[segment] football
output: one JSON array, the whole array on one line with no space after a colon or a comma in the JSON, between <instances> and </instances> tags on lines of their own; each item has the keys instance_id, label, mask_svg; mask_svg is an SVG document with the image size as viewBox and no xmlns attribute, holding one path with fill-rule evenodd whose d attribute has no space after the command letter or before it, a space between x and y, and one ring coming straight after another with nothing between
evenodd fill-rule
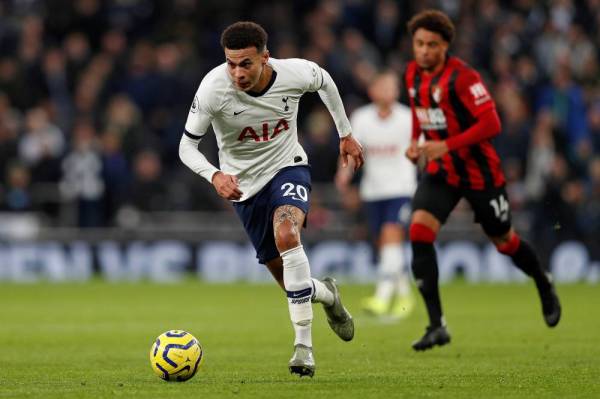
<instances>
[{"instance_id":1,"label":"football","mask_svg":"<svg viewBox=\"0 0 600 399\"><path fill-rule=\"evenodd\" d=\"M203 350L199 342L194 336L187 332L182 330L170 330L157 337L150 350L150 361L153 371L161 378L166 381L187 381L195 375L202 363L203 357Z\"/></svg>"}]
</instances>

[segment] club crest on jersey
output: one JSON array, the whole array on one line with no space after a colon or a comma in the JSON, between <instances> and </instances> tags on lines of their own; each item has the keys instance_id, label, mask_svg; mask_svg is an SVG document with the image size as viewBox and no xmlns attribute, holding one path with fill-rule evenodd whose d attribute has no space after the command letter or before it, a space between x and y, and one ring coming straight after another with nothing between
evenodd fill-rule
<instances>
[{"instance_id":1,"label":"club crest on jersey","mask_svg":"<svg viewBox=\"0 0 600 399\"><path fill-rule=\"evenodd\" d=\"M288 121L284 119L280 119L275 125L271 131L269 123L265 122L262 125L262 135L257 134L257 131L253 127L248 126L243 128L237 140L242 142L248 139L252 139L256 142L265 142L273 140L279 134L284 131L289 130L289 125Z\"/></svg>"},{"instance_id":2,"label":"club crest on jersey","mask_svg":"<svg viewBox=\"0 0 600 399\"><path fill-rule=\"evenodd\" d=\"M288 97L284 97L282 98L282 102L283 102L285 106L284 107L284 111L288 111L289 109L288 102L287 104L288 100Z\"/></svg>"},{"instance_id":3,"label":"club crest on jersey","mask_svg":"<svg viewBox=\"0 0 600 399\"><path fill-rule=\"evenodd\" d=\"M435 85L431 88L432 97L435 102L439 104L441 100L442 95L442 91L440 87L441 86Z\"/></svg>"}]
</instances>

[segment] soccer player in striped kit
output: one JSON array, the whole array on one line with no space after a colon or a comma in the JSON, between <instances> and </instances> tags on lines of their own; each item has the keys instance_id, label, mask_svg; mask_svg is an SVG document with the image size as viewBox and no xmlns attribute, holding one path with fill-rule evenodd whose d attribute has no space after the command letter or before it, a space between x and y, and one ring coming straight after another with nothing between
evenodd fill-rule
<instances>
[{"instance_id":1,"label":"soccer player in striped kit","mask_svg":"<svg viewBox=\"0 0 600 399\"><path fill-rule=\"evenodd\" d=\"M350 314L342 304L335 280L331 278L320 280L311 277L309 262L300 240L300 232L310 206L311 183L309 161L297 138L297 117L300 98L306 92L317 92L333 117L340 139L340 154L346 164L350 158L357 169L363 165L362 146L351 136L351 128L336 86L330 75L315 63L302 59L270 59L267 47L267 34L261 26L252 22L238 22L226 28L220 39L225 55L225 62L208 73L200 83L189 112L179 150L180 157L184 164L211 183L220 196L231 201L256 251L259 262L266 265L286 294L290 316L295 333L294 352L288 366L293 374L313 376L316 367L312 347L312 302L322 303L331 329L344 341L351 341L354 335L354 323ZM211 164L198 149L198 143L212 124L219 148L220 170Z\"/></svg>"},{"instance_id":2,"label":"soccer player in striped kit","mask_svg":"<svg viewBox=\"0 0 600 399\"><path fill-rule=\"evenodd\" d=\"M438 285L438 269L434 241L439 230L460 199L465 198L473 209L475 220L500 252L510 257L515 265L534 280L541 300L543 316L547 325L554 328L560 320L561 308L550 274L543 268L534 250L512 227L510 209L500 160L490 140L500 132L500 122L494 102L477 72L459 59L448 54L448 48L454 36L454 27L448 16L439 11L425 10L414 16L408 23L408 29L412 37L414 60L409 63L404 77L413 116L413 138L406 155L414 162L424 159L426 163L424 176L419 183L413 201L413 212L409 232L413 253L412 268L416 283L424 299L429 317L429 324L423 337L413 343L413 348L418 351L451 342L443 316ZM417 139L425 134L426 142L419 146Z\"/></svg>"}]
</instances>

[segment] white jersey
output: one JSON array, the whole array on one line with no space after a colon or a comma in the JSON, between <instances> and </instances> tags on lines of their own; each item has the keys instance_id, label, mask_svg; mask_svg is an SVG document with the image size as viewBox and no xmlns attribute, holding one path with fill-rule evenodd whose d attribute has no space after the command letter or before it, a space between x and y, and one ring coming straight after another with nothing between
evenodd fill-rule
<instances>
[{"instance_id":1,"label":"white jersey","mask_svg":"<svg viewBox=\"0 0 600 399\"><path fill-rule=\"evenodd\" d=\"M365 153L365 162L360 187L361 198L366 201L374 201L397 197L411 197L416 189L416 169L414 165L405 155L412 139L412 118L410 108L396 102L392 107L392 112L387 118L383 119L378 115L377 106L370 104L359 108L352 114L351 123L353 130L353 134L363 146Z\"/></svg>"},{"instance_id":2,"label":"white jersey","mask_svg":"<svg viewBox=\"0 0 600 399\"><path fill-rule=\"evenodd\" d=\"M304 93L317 91L332 115L340 136L346 136L352 132L336 87L329 74L314 63L303 59L288 59L282 60L270 58L268 62L274 72L270 84L258 95L252 95L235 88L228 74L226 64L220 65L207 74L197 90L185 127L185 133L180 146L180 155L185 164L210 182L214 173L219 171L197 151L192 152L189 145L184 145L186 140L200 139L212 123L219 149L220 168L224 173L237 176L243 195L239 201L246 200L254 195L271 180L278 171L287 166L308 164L307 156L297 139L297 117L300 98Z\"/></svg>"}]
</instances>

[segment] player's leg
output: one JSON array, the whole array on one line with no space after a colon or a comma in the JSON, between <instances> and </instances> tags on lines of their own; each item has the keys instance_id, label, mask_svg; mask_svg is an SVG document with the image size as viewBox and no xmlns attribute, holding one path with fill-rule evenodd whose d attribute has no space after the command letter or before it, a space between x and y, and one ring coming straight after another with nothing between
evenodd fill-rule
<instances>
[{"instance_id":1,"label":"player's leg","mask_svg":"<svg viewBox=\"0 0 600 399\"><path fill-rule=\"evenodd\" d=\"M444 345L450 341L450 337L446 330L443 316L438 283L439 275L436 252L433 244L442 225L458 202L461 196L458 190L448 186L445 182L426 176L419 184L413 200L413 211L409 233L413 254L412 269L416 284L425 302L429 318L429 325L424 336L413 343L413 348L418 351L425 350L437 345Z\"/></svg>"},{"instance_id":2,"label":"player's leg","mask_svg":"<svg viewBox=\"0 0 600 399\"><path fill-rule=\"evenodd\" d=\"M388 270L390 264L389 260L384 267L384 261L382 251L382 230L386 224L385 215L385 209L387 205L386 200L377 200L375 201L367 201L363 204L366 211L370 234L370 236L374 239L377 250L377 260L376 269L377 277L374 295L364 298L362 302L362 307L365 312L374 316L382 316L388 313L390 307L394 289L393 284L395 270Z\"/></svg>"},{"instance_id":3,"label":"player's leg","mask_svg":"<svg viewBox=\"0 0 600 399\"><path fill-rule=\"evenodd\" d=\"M552 281L552 277L550 273L545 271L542 266L537 255L531 245L526 241L520 238L518 234L511 228L507 233L499 236L491 236L490 239L495 245L499 252L511 257L514 264L522 271L533 279L536 285L542 306L542 310L545 322L550 327L556 326L560 320L561 314L561 305Z\"/></svg>"},{"instance_id":4,"label":"player's leg","mask_svg":"<svg viewBox=\"0 0 600 399\"><path fill-rule=\"evenodd\" d=\"M413 254L412 265L412 269L416 284L425 302L428 313L430 326L438 327L444 324L438 285L439 272L438 268L436 251L434 246L434 242L441 226L441 222L431 213L421 209L417 209L413 214L410 227L410 237Z\"/></svg>"},{"instance_id":5,"label":"player's leg","mask_svg":"<svg viewBox=\"0 0 600 399\"><path fill-rule=\"evenodd\" d=\"M273 228L276 247L281 255L283 270L283 280L288 299L290 315L296 334L295 345L301 344L312 348L311 325L313 317L311 301L312 291L312 283L308 259L300 242L300 230L304 221L304 214L302 210L291 205L283 205L276 209L273 216Z\"/></svg>"},{"instance_id":6,"label":"player's leg","mask_svg":"<svg viewBox=\"0 0 600 399\"><path fill-rule=\"evenodd\" d=\"M399 317L404 317L408 315L412 309L413 303L410 293L410 285L409 276L405 269L403 247L402 245L404 233L401 225L396 221L391 222L385 222L381 228L381 232L378 241L378 248L379 258L377 274L377 282L374 296L368 299L364 304L365 310L375 315L381 315L389 312L392 316Z\"/></svg>"},{"instance_id":7,"label":"player's leg","mask_svg":"<svg viewBox=\"0 0 600 399\"><path fill-rule=\"evenodd\" d=\"M273 277L281 288L285 291L285 287L283 279L283 261L281 257L278 257L266 262L266 266Z\"/></svg>"},{"instance_id":8,"label":"player's leg","mask_svg":"<svg viewBox=\"0 0 600 399\"><path fill-rule=\"evenodd\" d=\"M497 248L499 252L512 258L513 264L534 280L540 296L544 318L548 326L553 327L557 325L560 319L561 313L560 303L553 284L551 276L544 268L540 262L538 257L531 245L526 241L520 238L511 225L511 216L509 200L504 186L482 191L471 191L464 194L475 212L475 221L481 224L484 231Z\"/></svg>"},{"instance_id":9,"label":"player's leg","mask_svg":"<svg viewBox=\"0 0 600 399\"><path fill-rule=\"evenodd\" d=\"M561 306L553 284L551 274L545 270L532 246L515 232L511 225L511 215L509 202L505 187L501 187L480 192L470 192L467 197L475 213L476 221L481 224L484 231L497 248L499 252L510 257L516 267L534 280L542 303L542 309L545 321L551 328L558 324L561 314Z\"/></svg>"},{"instance_id":10,"label":"player's leg","mask_svg":"<svg viewBox=\"0 0 600 399\"><path fill-rule=\"evenodd\" d=\"M324 283L314 278L311 278L313 285L313 291L312 302L321 303L325 305L332 305L334 301L333 295L331 291L327 289ZM283 276L283 260L281 256L280 256L265 263L269 271L280 287L286 292Z\"/></svg>"},{"instance_id":11,"label":"player's leg","mask_svg":"<svg viewBox=\"0 0 600 399\"><path fill-rule=\"evenodd\" d=\"M410 275L405 264L404 249L403 245L405 237L404 229L402 225L398 223L384 225L381 237L382 247L381 251L383 264L389 264L388 269L393 269L394 265L396 273L393 282L393 293L395 297L390 313L392 317L402 318L407 317L412 311L414 307L414 300L411 291Z\"/></svg>"},{"instance_id":12,"label":"player's leg","mask_svg":"<svg viewBox=\"0 0 600 399\"><path fill-rule=\"evenodd\" d=\"M275 242L277 249L281 255L283 270L283 281L285 290L287 294L289 312L295 334L294 346L295 350L289 364L290 372L302 375L314 375L315 363L312 354L312 338L311 331L313 316L311 298L313 290L308 259L301 244L300 235L300 230L304 222L305 213L294 205L283 205L277 207L273 215L273 229Z\"/></svg>"},{"instance_id":13,"label":"player's leg","mask_svg":"<svg viewBox=\"0 0 600 399\"><path fill-rule=\"evenodd\" d=\"M312 320L312 310L311 301L323 304L331 327L341 339L348 341L353 338L354 328L352 318L342 304L335 281L331 278L326 278L322 281L310 277L310 269L307 257L300 243L300 228L304 221L304 211L292 205L282 205L275 210L273 221L275 242L283 261L283 279L290 306L290 313L297 332L297 342L308 346L309 341L302 342L298 341L298 336L304 337L302 324L306 324L304 317L310 313L310 320ZM305 302L305 296L300 293L308 293L310 300Z\"/></svg>"},{"instance_id":14,"label":"player's leg","mask_svg":"<svg viewBox=\"0 0 600 399\"><path fill-rule=\"evenodd\" d=\"M311 278L308 259L301 244L300 237L300 229L304 222L305 215L302 210L292 205L281 205L275 211L273 217L273 228L276 246L281 255L283 267L283 280L288 299L290 316L295 332L295 351L289 363L290 371L295 374L312 376L316 367L312 353L312 340L311 331L313 315L312 306L312 300L323 303L327 314L328 321L333 330L344 340L351 340L354 334L354 325L350 315L341 303L337 287L333 279L326 279L322 282Z\"/></svg>"},{"instance_id":15,"label":"player's leg","mask_svg":"<svg viewBox=\"0 0 600 399\"><path fill-rule=\"evenodd\" d=\"M363 305L364 309L369 313L376 316L387 314L390 308L395 293L396 283L400 276L402 263L402 249L399 245L402 233L398 224L391 222L386 222L381 227L377 242L378 252L377 279L374 296L366 299Z\"/></svg>"},{"instance_id":16,"label":"player's leg","mask_svg":"<svg viewBox=\"0 0 600 399\"><path fill-rule=\"evenodd\" d=\"M322 303L322 304L331 306L334 301L334 296L331 290L329 290L323 282L315 278L311 278L313 285L313 289L312 302ZM281 256L265 263L268 269L281 288L286 292L283 276L283 260Z\"/></svg>"}]
</instances>

